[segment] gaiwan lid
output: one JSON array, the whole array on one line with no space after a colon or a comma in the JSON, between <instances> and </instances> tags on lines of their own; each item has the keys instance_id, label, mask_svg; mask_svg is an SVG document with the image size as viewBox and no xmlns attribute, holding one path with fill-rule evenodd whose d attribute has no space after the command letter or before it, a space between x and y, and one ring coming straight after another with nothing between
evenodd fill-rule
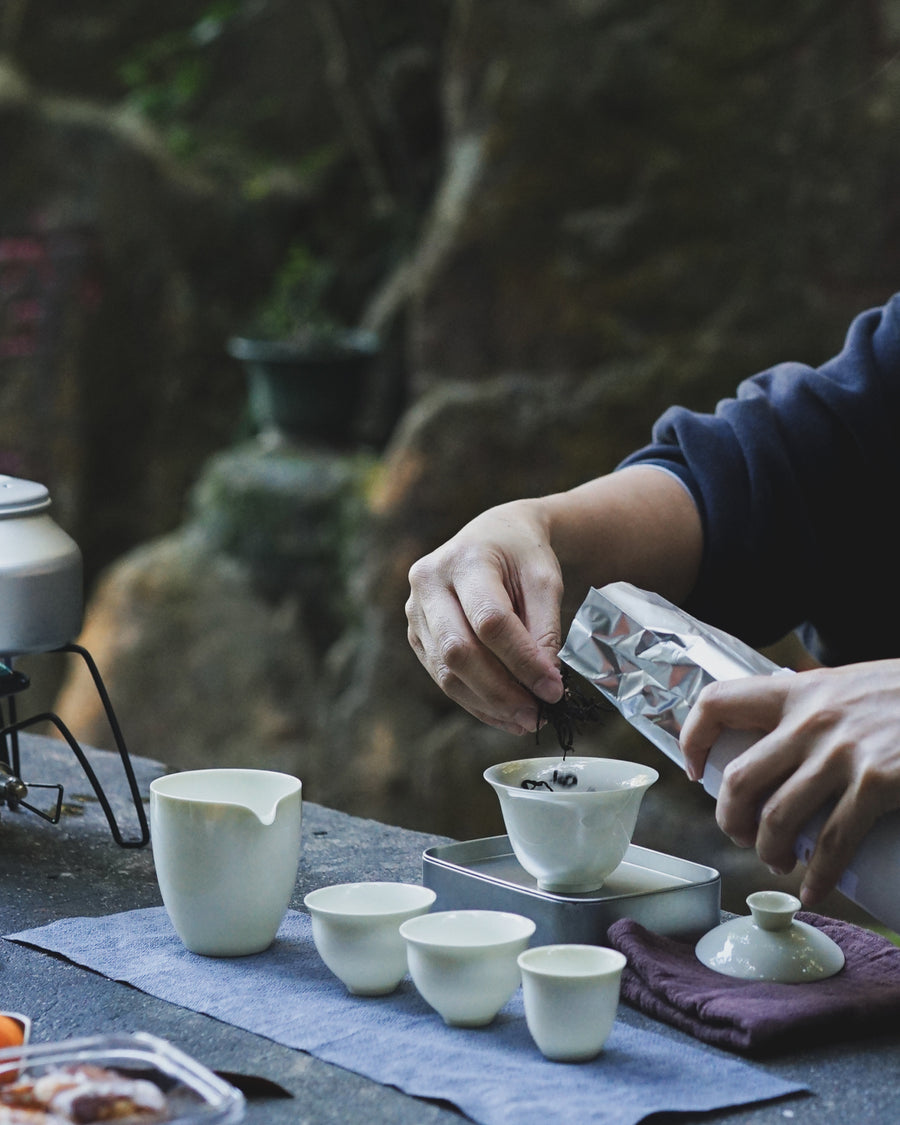
<instances>
[{"instance_id":1,"label":"gaiwan lid","mask_svg":"<svg viewBox=\"0 0 900 1125\"><path fill-rule=\"evenodd\" d=\"M831 977L841 970L844 964L844 954L838 945L820 930L793 917L802 905L794 895L776 891L761 891L750 895L746 900L752 915L729 920L711 930L699 940L695 948L698 959L709 968L726 975L743 979L789 983L811 982Z\"/></svg>"}]
</instances>

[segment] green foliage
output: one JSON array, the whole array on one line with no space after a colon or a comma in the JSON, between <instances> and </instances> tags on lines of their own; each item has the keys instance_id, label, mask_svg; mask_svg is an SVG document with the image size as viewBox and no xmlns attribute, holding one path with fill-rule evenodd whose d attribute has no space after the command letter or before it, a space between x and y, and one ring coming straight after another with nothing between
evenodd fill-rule
<instances>
[{"instance_id":1,"label":"green foliage","mask_svg":"<svg viewBox=\"0 0 900 1125\"><path fill-rule=\"evenodd\" d=\"M253 333L265 339L296 340L314 338L318 340L335 336L343 327L326 311L326 300L336 272L334 265L315 256L305 243L299 242L292 245L282 266L275 278L270 293L257 311L253 325Z\"/></svg>"},{"instance_id":2,"label":"green foliage","mask_svg":"<svg viewBox=\"0 0 900 1125\"><path fill-rule=\"evenodd\" d=\"M172 30L142 45L118 67L118 75L128 90L128 101L136 109L155 123L163 131L173 151L185 156L194 148L194 140L185 119L209 90L213 79L213 67L210 54L212 48L241 10L240 0L214 0L195 21L185 27Z\"/></svg>"}]
</instances>

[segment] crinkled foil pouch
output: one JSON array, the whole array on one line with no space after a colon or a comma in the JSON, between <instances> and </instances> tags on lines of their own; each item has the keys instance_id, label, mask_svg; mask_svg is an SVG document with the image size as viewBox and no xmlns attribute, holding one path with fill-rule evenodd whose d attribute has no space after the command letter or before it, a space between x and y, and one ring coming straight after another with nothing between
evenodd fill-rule
<instances>
[{"instance_id":1,"label":"crinkled foil pouch","mask_svg":"<svg viewBox=\"0 0 900 1125\"><path fill-rule=\"evenodd\" d=\"M683 769L685 763L679 747L679 737L683 722L702 689L710 682L779 671L780 667L732 635L701 622L660 597L623 581L590 591L574 619L559 658L597 688L631 724Z\"/></svg>"},{"instance_id":2,"label":"crinkled foil pouch","mask_svg":"<svg viewBox=\"0 0 900 1125\"><path fill-rule=\"evenodd\" d=\"M575 617L559 657L598 689L638 731L684 769L679 743L680 728L698 695L708 683L757 674L789 673L734 637L697 620L660 597L621 581L591 591ZM889 928L900 933L900 809L883 815L868 833L838 883L838 889ZM758 739L759 732L724 731L710 750L703 776L703 788L716 798L727 763ZM808 863L831 805L819 811L801 830L794 845L797 857Z\"/></svg>"}]
</instances>

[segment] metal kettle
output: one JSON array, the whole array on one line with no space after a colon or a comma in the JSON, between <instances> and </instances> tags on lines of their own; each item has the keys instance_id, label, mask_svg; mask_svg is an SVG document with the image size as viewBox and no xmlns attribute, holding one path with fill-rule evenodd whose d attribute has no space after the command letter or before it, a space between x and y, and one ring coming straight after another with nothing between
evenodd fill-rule
<instances>
[{"instance_id":1,"label":"metal kettle","mask_svg":"<svg viewBox=\"0 0 900 1125\"><path fill-rule=\"evenodd\" d=\"M49 492L43 484L0 474L0 655L9 656L54 650L74 640L81 628L83 613L83 581L81 552L74 540L55 523L48 513L51 503Z\"/></svg>"},{"instance_id":2,"label":"metal kettle","mask_svg":"<svg viewBox=\"0 0 900 1125\"><path fill-rule=\"evenodd\" d=\"M73 751L95 793L116 842L124 847L141 847L149 841L149 827L130 757L100 673L90 653L74 641L81 629L84 609L82 555L75 541L49 517L50 495L43 484L0 474L0 805L16 811L21 807L55 824L59 822L63 806L63 785L22 780L19 734L40 723L50 723ZM12 667L13 657L46 652L65 652L81 658L97 688L124 771L139 826L139 835L126 839L120 830L115 813L86 752L60 717L49 711L19 719L16 700L29 686L29 678ZM53 790L56 794L55 807L47 811L27 801L30 789Z\"/></svg>"}]
</instances>

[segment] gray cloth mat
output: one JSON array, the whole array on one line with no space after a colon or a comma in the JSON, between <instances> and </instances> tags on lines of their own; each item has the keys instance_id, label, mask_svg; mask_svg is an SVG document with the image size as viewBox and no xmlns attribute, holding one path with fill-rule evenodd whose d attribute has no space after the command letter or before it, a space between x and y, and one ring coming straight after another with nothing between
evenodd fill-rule
<instances>
[{"instance_id":1,"label":"gray cloth mat","mask_svg":"<svg viewBox=\"0 0 900 1125\"><path fill-rule=\"evenodd\" d=\"M169 1002L237 1026L418 1097L447 1100L480 1125L545 1125L565 1106L567 1120L608 1125L635 1125L649 1115L661 1111L704 1111L759 1102L801 1091L805 1088L715 1050L633 1027L618 1019L602 1054L593 1062L577 1065L548 1062L539 1052L526 1029L520 988L492 1025L481 1029L449 1028L421 998L408 977L391 996L365 999L351 996L317 957L308 914L289 911L270 950L250 957L217 959L192 954L183 947L161 906L100 917L71 918L6 936L11 940L52 953Z\"/></svg>"}]
</instances>

